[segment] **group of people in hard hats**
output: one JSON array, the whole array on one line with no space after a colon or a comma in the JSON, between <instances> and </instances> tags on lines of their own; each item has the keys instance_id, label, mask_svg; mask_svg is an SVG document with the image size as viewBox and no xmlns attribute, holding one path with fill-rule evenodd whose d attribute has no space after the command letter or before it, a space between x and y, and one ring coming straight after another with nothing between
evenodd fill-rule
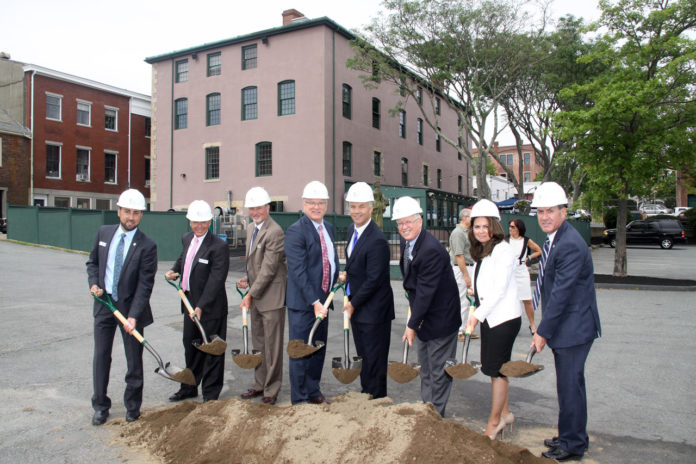
<instances>
[{"instance_id":1,"label":"group of people in hard hats","mask_svg":"<svg viewBox=\"0 0 696 464\"><path fill-rule=\"evenodd\" d=\"M284 335L286 312L289 338L307 342L312 331L313 341L327 343L329 304L324 304L335 285L343 282L348 300L342 310L350 319L357 352L362 358L361 391L375 398L387 396L387 370L394 302L389 269L390 252L387 239L372 219L374 195L369 184L355 182L346 194L351 220L344 249L345 267L341 272L333 225L323 219L328 209L329 192L323 183L312 180L302 190L302 216L284 232L270 215L270 195L260 186L247 191L244 204L253 223L247 228L246 275L235 284L247 292L240 305L250 313L253 348L262 352L262 362L255 370L255 383L240 395L244 400L262 396L263 403L275 405L282 382ZM445 370L445 360L455 358L459 329L469 332L480 325L482 372L491 377L491 410L484 434L493 439L515 420L508 401L509 380L499 372L502 365L511 359L512 347L521 326L521 310L516 273L520 261L516 249L506 241L496 204L481 199L468 212L467 250L471 261L459 260L424 228L420 201L407 196L396 199L391 212L401 238L400 266L410 314L401 340L411 346L416 338L423 402L430 402L443 417L453 381ZM593 341L601 332L594 291L592 264L586 244L574 228L565 223L567 199L561 187L549 181L538 188L533 202L541 229L547 233L534 295L534 306L543 307L543 319L534 329L532 345L540 352L547 343L552 348L556 362L559 409L558 435L545 441L550 450L543 455L561 460L581 457L588 445L584 365ZM137 190L127 190L118 201L120 225L101 226L87 264L90 288L97 296L107 292L128 320L121 327L128 365L125 399L128 421L138 420L142 396L142 345L127 335L135 328L141 331L152 322L149 300L157 265L155 244L137 229L146 203ZM182 254L165 276L169 280L181 277L181 285L205 330L225 338L227 310L225 282L230 261L226 244L208 232L213 215L208 203L198 200L190 204L187 214L192 231L182 237ZM111 403L106 393L116 321L99 301L95 301L94 415L93 425L105 423ZM191 346L198 332L186 314L183 338L187 368L192 369L205 401L218 399L223 383L224 357L204 353ZM331 403L320 389L326 350L322 349L306 357L288 359L291 403ZM198 396L198 386L183 385L169 399L175 401ZM462 311L465 297L473 299L474 312Z\"/></svg>"}]
</instances>

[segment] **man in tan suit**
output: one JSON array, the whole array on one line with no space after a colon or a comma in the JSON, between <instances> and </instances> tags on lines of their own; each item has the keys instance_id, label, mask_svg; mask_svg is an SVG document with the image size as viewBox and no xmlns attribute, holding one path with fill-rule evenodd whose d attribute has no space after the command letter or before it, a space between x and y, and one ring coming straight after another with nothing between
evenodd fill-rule
<instances>
[{"instance_id":1,"label":"man in tan suit","mask_svg":"<svg viewBox=\"0 0 696 464\"><path fill-rule=\"evenodd\" d=\"M270 197L262 187L255 187L246 192L245 205L253 222L253 227L247 227L247 275L238 282L240 288L249 288L248 293L243 299L239 307L246 307L250 310L253 349L262 351L262 362L255 370L255 385L240 395L244 400L263 395L263 403L275 404L282 381L284 325L285 319L285 298L287 274L287 268L284 250L284 234L282 229L270 216Z\"/></svg>"}]
</instances>

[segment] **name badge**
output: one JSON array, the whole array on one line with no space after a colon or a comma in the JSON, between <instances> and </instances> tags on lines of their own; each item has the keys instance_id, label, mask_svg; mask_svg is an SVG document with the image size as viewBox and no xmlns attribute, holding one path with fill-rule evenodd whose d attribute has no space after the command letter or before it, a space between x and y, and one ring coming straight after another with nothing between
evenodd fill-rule
<instances>
[{"instance_id":1,"label":"name badge","mask_svg":"<svg viewBox=\"0 0 696 464\"><path fill-rule=\"evenodd\" d=\"M199 258L199 263L207 264L210 262L207 259Z\"/></svg>"},{"instance_id":2,"label":"name badge","mask_svg":"<svg viewBox=\"0 0 696 464\"><path fill-rule=\"evenodd\" d=\"M106 243L103 241L99 241L99 246L104 247L106 247Z\"/></svg>"}]
</instances>

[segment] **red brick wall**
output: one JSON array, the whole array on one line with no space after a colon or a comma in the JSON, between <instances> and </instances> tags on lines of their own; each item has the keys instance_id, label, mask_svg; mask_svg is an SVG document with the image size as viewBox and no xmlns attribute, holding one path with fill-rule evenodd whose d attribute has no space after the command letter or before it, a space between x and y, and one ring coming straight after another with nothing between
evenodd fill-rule
<instances>
[{"instance_id":1,"label":"red brick wall","mask_svg":"<svg viewBox=\"0 0 696 464\"><path fill-rule=\"evenodd\" d=\"M30 141L28 138L10 134L0 133L0 139L2 139L2 166L0 169L0 187L6 188L6 204L23 205L29 205L30 157Z\"/></svg>"}]
</instances>

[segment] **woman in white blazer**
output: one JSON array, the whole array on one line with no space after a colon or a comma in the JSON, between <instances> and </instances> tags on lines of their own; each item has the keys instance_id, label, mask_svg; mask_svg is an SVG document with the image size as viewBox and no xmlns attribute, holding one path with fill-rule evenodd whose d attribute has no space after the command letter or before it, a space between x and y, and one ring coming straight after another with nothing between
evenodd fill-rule
<instances>
[{"instance_id":1,"label":"woman in white blazer","mask_svg":"<svg viewBox=\"0 0 696 464\"><path fill-rule=\"evenodd\" d=\"M499 371L504 363L510 361L513 345L521 326L521 309L518 298L516 281L514 276L516 257L510 245L504 241L504 233L496 205L489 200L481 200L473 206L471 213L473 225L469 233L472 259L476 261L473 283L476 310L469 318L467 324L473 330L477 324L481 322L481 354L482 372L491 377L492 387L492 398L491 411L484 434L493 440L508 425L514 423L514 416L509 409L508 399L509 381Z\"/></svg>"}]
</instances>

